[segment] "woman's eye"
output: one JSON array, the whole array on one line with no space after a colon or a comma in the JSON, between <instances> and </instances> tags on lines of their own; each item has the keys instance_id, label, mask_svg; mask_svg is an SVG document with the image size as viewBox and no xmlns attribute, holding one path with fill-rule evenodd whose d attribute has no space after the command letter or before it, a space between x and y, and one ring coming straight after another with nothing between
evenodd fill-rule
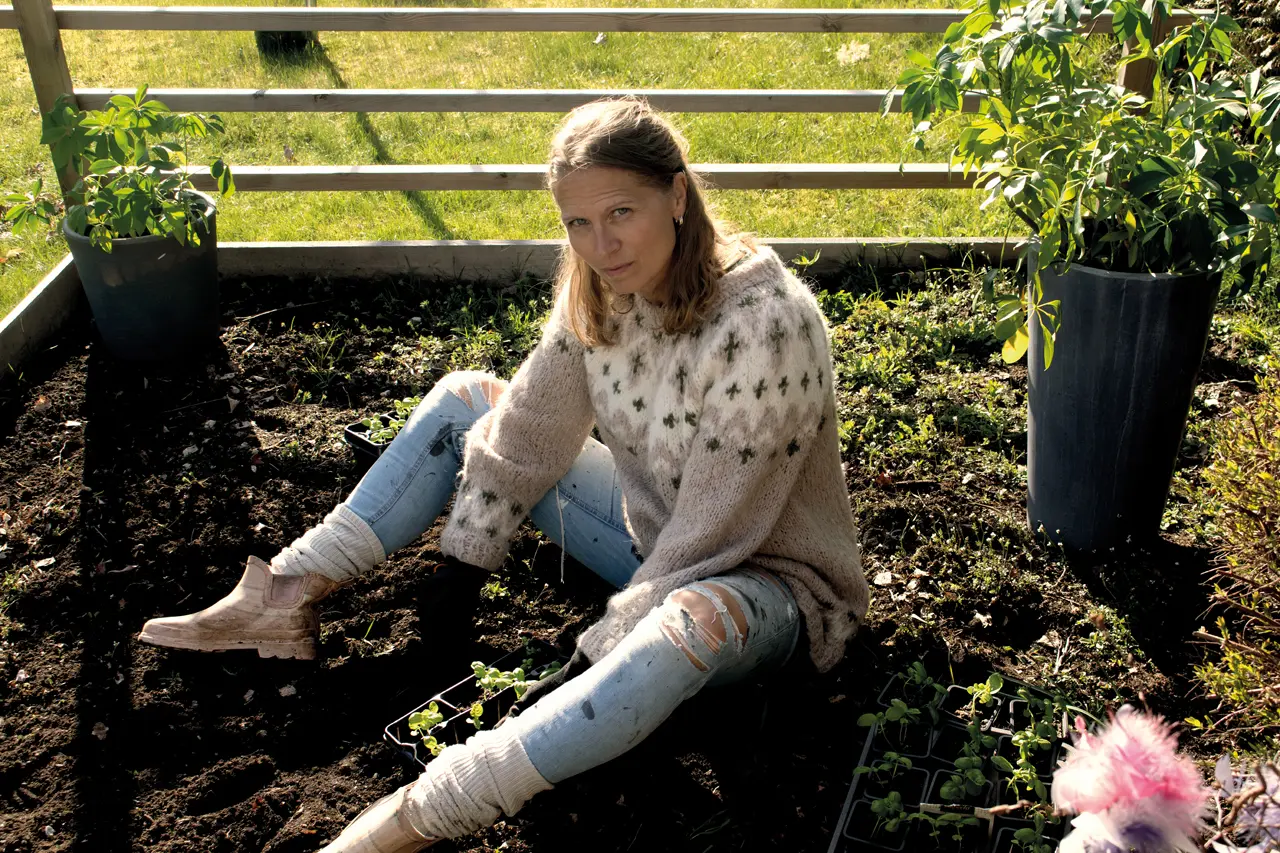
<instances>
[{"instance_id":1,"label":"woman's eye","mask_svg":"<svg viewBox=\"0 0 1280 853\"><path fill-rule=\"evenodd\" d=\"M631 209L626 207L622 207L615 209L614 214L618 216L624 215L630 212Z\"/></svg>"}]
</instances>

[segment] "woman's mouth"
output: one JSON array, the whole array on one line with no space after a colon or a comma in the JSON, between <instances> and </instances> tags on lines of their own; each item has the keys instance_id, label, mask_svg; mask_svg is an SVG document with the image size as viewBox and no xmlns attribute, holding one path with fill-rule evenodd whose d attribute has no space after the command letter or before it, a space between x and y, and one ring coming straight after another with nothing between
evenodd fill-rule
<instances>
[{"instance_id":1,"label":"woman's mouth","mask_svg":"<svg viewBox=\"0 0 1280 853\"><path fill-rule=\"evenodd\" d=\"M614 267L604 269L605 273L611 277L615 277L627 271L632 266L631 262Z\"/></svg>"}]
</instances>

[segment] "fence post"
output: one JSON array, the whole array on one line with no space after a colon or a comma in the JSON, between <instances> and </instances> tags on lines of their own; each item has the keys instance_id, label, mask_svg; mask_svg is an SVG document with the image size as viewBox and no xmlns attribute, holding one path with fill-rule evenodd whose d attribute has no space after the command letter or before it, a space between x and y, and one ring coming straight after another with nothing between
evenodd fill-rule
<instances>
[{"instance_id":1,"label":"fence post","mask_svg":"<svg viewBox=\"0 0 1280 853\"><path fill-rule=\"evenodd\" d=\"M1153 87L1156 70L1155 62L1150 59L1142 59L1123 65L1120 69L1117 81L1119 85L1148 99L1153 98ZM1157 10L1153 16L1152 27L1152 44L1153 48L1162 42L1172 30L1171 22ZM1136 49L1136 40L1130 39L1125 42L1123 49L1123 56L1127 56Z\"/></svg>"},{"instance_id":2,"label":"fence post","mask_svg":"<svg viewBox=\"0 0 1280 853\"><path fill-rule=\"evenodd\" d=\"M52 0L12 0L17 25L41 116L50 111L58 97L65 93L75 100L74 90L53 6ZM73 187L79 177L72 163L58 175L60 186L65 194Z\"/></svg>"}]
</instances>

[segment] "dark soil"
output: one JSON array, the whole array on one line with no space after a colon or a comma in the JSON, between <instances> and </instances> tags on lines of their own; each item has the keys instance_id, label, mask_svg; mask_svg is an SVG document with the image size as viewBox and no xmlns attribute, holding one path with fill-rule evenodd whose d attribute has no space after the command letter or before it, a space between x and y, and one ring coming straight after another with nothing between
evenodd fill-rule
<instances>
[{"instance_id":1,"label":"dark soil","mask_svg":"<svg viewBox=\"0 0 1280 853\"><path fill-rule=\"evenodd\" d=\"M249 553L266 559L323 517L357 482L362 472L340 437L343 425L388 408L387 399L422 390L452 366L459 351L427 352L409 369L398 354L440 289L395 283L266 280L224 285L225 326L218 346L197 364L139 368L109 361L82 316L52 346L0 385L0 602L0 853L36 851L297 851L316 851L371 801L414 778L408 763L381 739L383 726L466 674L471 660L493 660L528 635L566 643L601 611L609 588L570 559L561 582L560 551L527 528L516 541L500 579L507 593L481 599L475 632L442 636L420 617L437 563L436 530L323 603L321 657L315 662L263 660L250 653L190 654L142 645L134 637L146 618L197 611L233 587ZM538 797L516 817L438 850L590 850L594 851L825 850L832 836L865 730L853 723L893 670L926 654L935 676L983 678L991 665L1033 681L1053 664L1054 652L1036 641L1051 630L1076 635L1095 598L1115 606L1150 659L1126 668L1075 645L1069 666L1110 679L1117 696L1144 695L1178 717L1197 709L1186 697L1191 654L1184 640L1200 609L1196 596L1174 595L1176 581L1198 584L1207 555L1165 539L1160 553L1132 558L1124 580L1098 565L981 604L985 623L971 626L975 606L940 593L927 605L877 586L873 617L837 670L820 677L797 672L759 687L706 692L686 705L638 750ZM978 543L992 530L1017 529L1021 495L979 498L956 487L915 490L877 481L852 463L848 477L865 538L868 576L944 566L907 533L933 516L952 520ZM499 341L490 365L507 376L522 356L520 341ZM321 358L325 335L342 332L341 351ZM931 607L935 628L923 631L913 614ZM1043 570L1011 557L1014 573Z\"/></svg>"}]
</instances>

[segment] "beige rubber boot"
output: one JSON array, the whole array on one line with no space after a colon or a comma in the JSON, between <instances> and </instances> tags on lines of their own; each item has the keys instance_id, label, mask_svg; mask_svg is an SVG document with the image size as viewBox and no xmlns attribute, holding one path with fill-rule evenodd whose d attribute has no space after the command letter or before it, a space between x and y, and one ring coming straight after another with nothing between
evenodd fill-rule
<instances>
[{"instance_id":1,"label":"beige rubber boot","mask_svg":"<svg viewBox=\"0 0 1280 853\"><path fill-rule=\"evenodd\" d=\"M425 837L414 829L404 817L404 799L411 785L407 785L374 803L359 814L337 838L318 853L415 853L435 844L439 839Z\"/></svg>"},{"instance_id":2,"label":"beige rubber boot","mask_svg":"<svg viewBox=\"0 0 1280 853\"><path fill-rule=\"evenodd\" d=\"M310 660L316 657L319 622L312 606L339 585L320 575L310 573L300 576L273 574L269 565L256 557L249 556L241 581L230 594L204 610L185 616L157 618L146 622L138 638L143 642L164 647L205 651L256 649L261 657L293 658Z\"/></svg>"}]
</instances>

